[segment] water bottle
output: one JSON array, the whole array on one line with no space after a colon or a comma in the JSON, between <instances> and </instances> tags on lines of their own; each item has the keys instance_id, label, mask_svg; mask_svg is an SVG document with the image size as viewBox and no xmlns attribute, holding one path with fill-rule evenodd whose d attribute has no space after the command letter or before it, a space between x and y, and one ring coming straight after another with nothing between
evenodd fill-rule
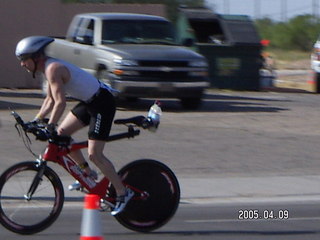
<instances>
[{"instance_id":1,"label":"water bottle","mask_svg":"<svg viewBox=\"0 0 320 240\"><path fill-rule=\"evenodd\" d=\"M155 132L157 129L160 122L160 116L162 115L162 111L160 105L160 101L155 101L153 105L150 108L148 114L148 119L151 123L151 126L149 128L150 131Z\"/></svg>"}]
</instances>

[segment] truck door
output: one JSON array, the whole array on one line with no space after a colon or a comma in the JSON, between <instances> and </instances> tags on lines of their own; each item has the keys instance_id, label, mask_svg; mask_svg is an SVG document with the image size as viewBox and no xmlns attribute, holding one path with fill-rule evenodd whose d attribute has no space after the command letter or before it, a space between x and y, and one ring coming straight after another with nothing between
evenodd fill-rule
<instances>
[{"instance_id":1,"label":"truck door","mask_svg":"<svg viewBox=\"0 0 320 240\"><path fill-rule=\"evenodd\" d=\"M82 18L74 32L73 41L79 44L74 44L74 47L71 53L72 54L71 59L72 59L72 63L91 73L93 73L92 69L94 69L94 61L92 55L92 53L94 34L95 23L93 19L87 18Z\"/></svg>"}]
</instances>

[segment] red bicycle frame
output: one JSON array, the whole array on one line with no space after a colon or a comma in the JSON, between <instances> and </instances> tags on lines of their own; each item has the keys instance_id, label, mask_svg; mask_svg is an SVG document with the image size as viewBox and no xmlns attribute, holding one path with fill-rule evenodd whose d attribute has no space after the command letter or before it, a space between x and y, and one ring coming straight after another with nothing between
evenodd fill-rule
<instances>
[{"instance_id":1,"label":"red bicycle frame","mask_svg":"<svg viewBox=\"0 0 320 240\"><path fill-rule=\"evenodd\" d=\"M93 178L80 169L79 166L67 155L71 152L86 148L88 147L88 141L83 142L73 143L68 146L61 146L55 143L49 142L49 143L42 157L43 161L49 161L57 163L61 166L68 172L77 180L78 180L83 187L86 188L89 193L99 195L101 199L106 200L110 204L115 204L115 198L111 197L107 197L107 193L111 186L111 182L105 176L98 182ZM130 125L127 132L113 135L108 138L107 142L113 141L125 138L132 138L137 135L139 135L140 131L135 129ZM144 191L143 191L124 183L128 187L138 194L132 199L145 199L150 195Z\"/></svg>"},{"instance_id":2,"label":"red bicycle frame","mask_svg":"<svg viewBox=\"0 0 320 240\"><path fill-rule=\"evenodd\" d=\"M74 143L69 146L70 147L62 146L53 143L49 143L42 157L46 161L51 161L57 163L69 172L74 178L80 182L82 186L86 188L90 193L98 195L102 198L106 197L107 190L109 187L110 181L105 177L98 182L79 168L77 164L70 158L67 156L70 152L82 149L88 147L88 142L86 141L84 142Z\"/></svg>"}]
</instances>

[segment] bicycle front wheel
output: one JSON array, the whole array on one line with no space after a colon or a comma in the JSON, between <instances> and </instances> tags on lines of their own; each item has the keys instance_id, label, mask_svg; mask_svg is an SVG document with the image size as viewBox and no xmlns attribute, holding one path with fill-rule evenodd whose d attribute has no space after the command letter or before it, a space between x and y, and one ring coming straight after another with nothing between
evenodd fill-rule
<instances>
[{"instance_id":1,"label":"bicycle front wheel","mask_svg":"<svg viewBox=\"0 0 320 240\"><path fill-rule=\"evenodd\" d=\"M148 196L146 199L133 198L127 205L124 211L116 216L116 218L120 224L132 230L140 232L147 232L152 231L162 226L168 222L175 213L180 201L180 189L178 181L173 172L164 164L155 160L143 159L145 160L137 160L128 164L119 171L119 175L121 176L124 183L130 186L134 189L138 189L145 192Z\"/></svg>"},{"instance_id":2,"label":"bicycle front wheel","mask_svg":"<svg viewBox=\"0 0 320 240\"><path fill-rule=\"evenodd\" d=\"M0 178L0 222L4 227L13 232L21 234L33 234L42 231L51 225L59 215L62 209L64 201L64 195L63 186L57 174L50 168L46 166L42 175L40 178L38 173L40 168L38 167L37 162L22 162L11 167L4 172Z\"/></svg>"}]
</instances>

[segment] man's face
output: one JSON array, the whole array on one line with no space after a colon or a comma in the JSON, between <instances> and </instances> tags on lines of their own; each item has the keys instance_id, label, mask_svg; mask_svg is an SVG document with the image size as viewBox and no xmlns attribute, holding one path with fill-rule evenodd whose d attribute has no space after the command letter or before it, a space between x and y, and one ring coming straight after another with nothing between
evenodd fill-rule
<instances>
[{"instance_id":1,"label":"man's face","mask_svg":"<svg viewBox=\"0 0 320 240\"><path fill-rule=\"evenodd\" d=\"M20 61L20 65L25 68L28 72L33 72L35 68L35 64L33 60L30 58L23 60Z\"/></svg>"}]
</instances>

